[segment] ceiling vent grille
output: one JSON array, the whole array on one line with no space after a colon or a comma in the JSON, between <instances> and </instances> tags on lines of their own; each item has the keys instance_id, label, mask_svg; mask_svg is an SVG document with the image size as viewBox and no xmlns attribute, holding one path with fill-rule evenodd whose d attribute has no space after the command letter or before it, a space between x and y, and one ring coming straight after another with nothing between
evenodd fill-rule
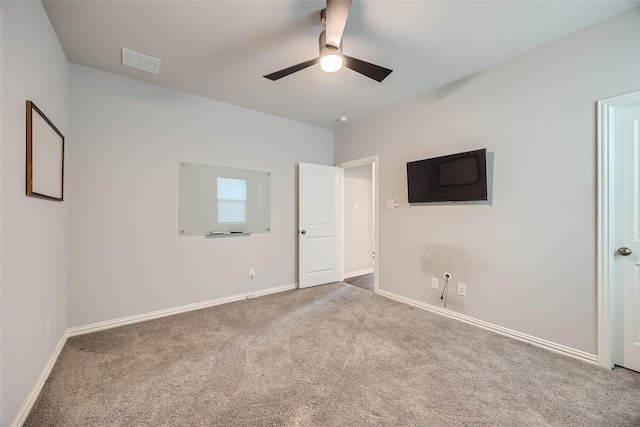
<instances>
[{"instance_id":1,"label":"ceiling vent grille","mask_svg":"<svg viewBox=\"0 0 640 427\"><path fill-rule=\"evenodd\" d=\"M149 72L153 73L158 74L161 60L144 54L139 53L123 47L122 50L122 64Z\"/></svg>"}]
</instances>

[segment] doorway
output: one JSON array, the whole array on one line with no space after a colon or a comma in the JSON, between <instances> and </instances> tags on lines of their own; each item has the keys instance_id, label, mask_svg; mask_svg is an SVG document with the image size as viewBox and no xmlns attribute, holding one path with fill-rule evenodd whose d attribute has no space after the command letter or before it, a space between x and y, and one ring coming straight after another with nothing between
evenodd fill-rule
<instances>
[{"instance_id":1,"label":"doorway","mask_svg":"<svg viewBox=\"0 0 640 427\"><path fill-rule=\"evenodd\" d=\"M378 276L377 272L378 260L378 250L377 231L378 227L377 214L378 210L377 181L378 156L372 156L338 164L337 166L343 169L343 213L342 218L343 230L342 234L343 272L342 276L344 281L355 286L377 293L378 289Z\"/></svg>"},{"instance_id":2,"label":"doorway","mask_svg":"<svg viewBox=\"0 0 640 427\"><path fill-rule=\"evenodd\" d=\"M640 371L640 299L636 297L640 291L639 275L640 267L640 242L638 217L640 174L638 167L640 159L640 91L598 101L598 365L608 368L618 365Z\"/></svg>"}]
</instances>

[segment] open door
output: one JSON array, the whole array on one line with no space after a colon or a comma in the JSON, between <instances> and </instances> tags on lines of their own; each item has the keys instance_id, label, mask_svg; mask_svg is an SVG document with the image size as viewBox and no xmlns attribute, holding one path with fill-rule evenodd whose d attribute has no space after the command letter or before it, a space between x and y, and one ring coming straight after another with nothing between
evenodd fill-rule
<instances>
[{"instance_id":1,"label":"open door","mask_svg":"<svg viewBox=\"0 0 640 427\"><path fill-rule=\"evenodd\" d=\"M598 235L598 364L609 369L616 365L640 372L640 167L640 90L630 93L598 101L598 206L599 210Z\"/></svg>"},{"instance_id":2,"label":"open door","mask_svg":"<svg viewBox=\"0 0 640 427\"><path fill-rule=\"evenodd\" d=\"M640 171L638 167L640 163L640 104L619 111L614 120L614 134L619 141L618 148L618 165L622 166L618 172L620 179L614 182L619 191L619 203L616 211L619 219L621 231L616 240L615 257L614 265L618 265L622 271L619 298L622 302L619 306L622 316L622 352L614 363L629 369L640 371L640 216L639 212L640 200Z\"/></svg>"},{"instance_id":3,"label":"open door","mask_svg":"<svg viewBox=\"0 0 640 427\"><path fill-rule=\"evenodd\" d=\"M337 167L299 163L299 228L298 232L299 246L299 288L303 288L340 281L342 272L341 234L342 196L341 191L342 169Z\"/></svg>"}]
</instances>

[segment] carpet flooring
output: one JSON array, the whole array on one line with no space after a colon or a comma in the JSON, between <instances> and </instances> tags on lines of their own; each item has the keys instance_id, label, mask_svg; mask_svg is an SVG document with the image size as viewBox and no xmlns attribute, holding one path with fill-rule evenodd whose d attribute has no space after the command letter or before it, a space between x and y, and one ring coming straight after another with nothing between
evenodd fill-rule
<instances>
[{"instance_id":1,"label":"carpet flooring","mask_svg":"<svg viewBox=\"0 0 640 427\"><path fill-rule=\"evenodd\" d=\"M302 290L295 290L69 338L24 426L640 426L640 374L623 369L604 369L376 295L341 282Z\"/></svg>"}]
</instances>

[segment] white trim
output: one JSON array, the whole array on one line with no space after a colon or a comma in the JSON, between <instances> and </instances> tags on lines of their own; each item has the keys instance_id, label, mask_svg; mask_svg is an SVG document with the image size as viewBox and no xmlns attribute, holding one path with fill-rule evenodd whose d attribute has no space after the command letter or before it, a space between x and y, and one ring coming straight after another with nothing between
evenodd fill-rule
<instances>
[{"instance_id":1,"label":"white trim","mask_svg":"<svg viewBox=\"0 0 640 427\"><path fill-rule=\"evenodd\" d=\"M361 166L373 163L378 161L379 156L377 155L372 155L374 156L370 156L362 158L349 161L343 162L337 165L339 167L343 168L343 169Z\"/></svg>"},{"instance_id":2,"label":"white trim","mask_svg":"<svg viewBox=\"0 0 640 427\"><path fill-rule=\"evenodd\" d=\"M344 169L370 164L372 165L372 179L374 227L374 242L375 260L373 268L374 278L374 293L378 293L379 289L378 281L379 275L378 267L380 263L379 238L379 189L379 154L344 162L336 165L336 166ZM342 235L342 248L343 260L342 264L344 267L344 229ZM343 202L342 227L344 227L344 200ZM352 276L346 276L343 270L343 280Z\"/></svg>"},{"instance_id":3,"label":"white trim","mask_svg":"<svg viewBox=\"0 0 640 427\"><path fill-rule=\"evenodd\" d=\"M258 297L267 295L286 291L296 289L298 289L298 284L296 283L292 283L294 284L285 285L266 289L257 291L255 293Z\"/></svg>"},{"instance_id":4,"label":"white trim","mask_svg":"<svg viewBox=\"0 0 640 427\"><path fill-rule=\"evenodd\" d=\"M102 322L67 329L62 336L48 362L16 416L10 427L21 427L26 420L49 376L68 338L74 336L90 333L126 325L168 316L246 299L251 295L260 296L296 289L298 288L298 283L290 284L257 291L254 294L248 293L192 304L152 312L108 321Z\"/></svg>"},{"instance_id":5,"label":"white trim","mask_svg":"<svg viewBox=\"0 0 640 427\"><path fill-rule=\"evenodd\" d=\"M2 72L2 57L1 53L2 49L0 48L0 128L4 128L5 124L3 120L2 108L2 104L1 100L5 98L2 97L3 88L2 90L2 80L1 76ZM1 403L5 401L2 391L2 369L0 369L0 425L2 422L2 405ZM0 331L4 328L2 321L3 318L1 310L2 304L2 281L0 278ZM0 47L2 46L2 5L0 5ZM2 342L5 340L0 339L0 367L3 366L2 358L3 350ZM2 137L2 133L0 130L0 152L2 152L3 142ZM0 277L2 277L2 257L0 251ZM0 212L2 212L1 205L2 196L0 199ZM0 165L2 157L0 154ZM1 183L1 178L0 181L0 188L2 188ZM1 237L0 241L2 241Z\"/></svg>"},{"instance_id":6,"label":"white trim","mask_svg":"<svg viewBox=\"0 0 640 427\"><path fill-rule=\"evenodd\" d=\"M357 271L346 273L343 274L343 280L368 274L374 273L374 269L372 268L368 268L370 269L365 269Z\"/></svg>"},{"instance_id":7,"label":"white trim","mask_svg":"<svg viewBox=\"0 0 640 427\"><path fill-rule=\"evenodd\" d=\"M597 104L598 116L598 131L597 150L598 154L597 165L598 185L597 206L598 210L597 227L597 298L598 316L597 339L598 362L601 367L612 368L611 339L611 314L609 286L611 258L608 254L610 245L610 221L609 217L610 195L610 187L609 174L611 158L610 154L608 108L607 104L599 100Z\"/></svg>"},{"instance_id":8,"label":"white trim","mask_svg":"<svg viewBox=\"0 0 640 427\"><path fill-rule=\"evenodd\" d=\"M27 418L46 382L65 344L69 334L65 331L61 337L58 343L50 357L48 362L41 373L29 394L23 403L12 423L9 427L19 427L23 425Z\"/></svg>"},{"instance_id":9,"label":"white trim","mask_svg":"<svg viewBox=\"0 0 640 427\"><path fill-rule=\"evenodd\" d=\"M10 427L21 427L26 420L50 374L68 338L75 336L168 316L246 299L250 296L250 293L237 295L158 311L67 329L63 334L49 360L15 418ZM558 353L593 364L597 363L597 357L591 354L502 327L448 310L398 295L382 290L376 292L388 298L473 325L512 338ZM298 288L298 283L256 291L255 296L262 296Z\"/></svg>"},{"instance_id":10,"label":"white trim","mask_svg":"<svg viewBox=\"0 0 640 427\"><path fill-rule=\"evenodd\" d=\"M242 300L255 296L257 297L298 288L298 283L265 289L207 301L170 308L106 321L66 329L69 337L90 333L122 326L164 317L219 305Z\"/></svg>"},{"instance_id":11,"label":"white trim","mask_svg":"<svg viewBox=\"0 0 640 427\"><path fill-rule=\"evenodd\" d=\"M597 102L598 129L597 140L598 164L597 162L598 188L597 207L598 211L597 228L598 239L597 246L597 273L598 341L597 348L598 354L597 361L600 366L607 368L612 368L614 363L613 354L612 329L613 325L612 316L613 312L612 301L612 287L614 273L613 268L615 246L613 241L614 233L613 201L614 169L613 165L614 157L614 146L612 125L616 110L632 107L640 104L640 90L626 94L601 100Z\"/></svg>"},{"instance_id":12,"label":"white trim","mask_svg":"<svg viewBox=\"0 0 640 427\"><path fill-rule=\"evenodd\" d=\"M435 306L388 292L380 289L378 293L383 296L401 302L472 325L524 342L589 363L593 364L597 364L597 356L586 352L558 344L516 331L493 324Z\"/></svg>"}]
</instances>

